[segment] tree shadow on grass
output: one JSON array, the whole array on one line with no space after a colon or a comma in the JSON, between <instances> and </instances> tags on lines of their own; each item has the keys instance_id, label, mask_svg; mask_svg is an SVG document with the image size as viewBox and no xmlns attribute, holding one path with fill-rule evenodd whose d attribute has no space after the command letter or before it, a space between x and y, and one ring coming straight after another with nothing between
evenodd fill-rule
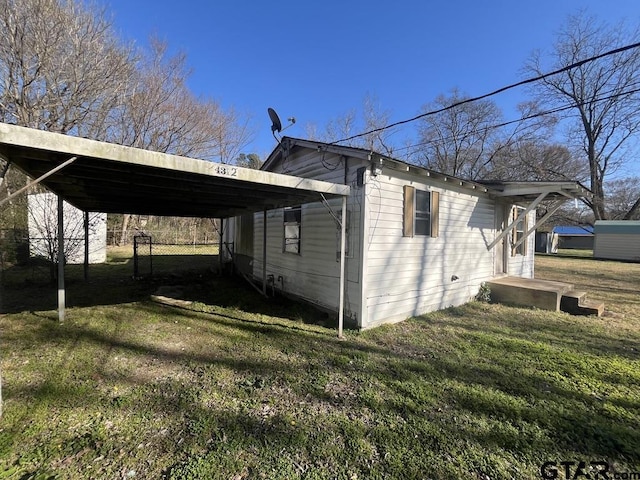
<instances>
[{"instance_id":1,"label":"tree shadow on grass","mask_svg":"<svg viewBox=\"0 0 640 480\"><path fill-rule=\"evenodd\" d=\"M486 329L465 320L464 315L422 319L341 341L329 330L311 331L288 321L281 325L249 316L219 289L215 294L232 309L212 314L169 308L146 302L107 312L99 324L79 320L62 326L48 321L33 324L29 345L63 344L64 353L49 371L57 373L39 383L22 385L5 384L5 396L39 406L104 411L106 416L130 409L140 415L158 419L158 429L167 428L167 433L151 440L155 448L170 452L174 461L161 469L178 477L201 471L204 478L216 464L226 479L242 471L281 478L299 478L306 467L328 472L328 476L341 476L321 462L324 455L336 466L348 451L361 452L363 461L352 466L362 478L373 468L387 476L406 477L416 459L441 456L469 445L509 452L512 458L536 459L538 455L569 454L595 458L620 459L630 465L640 461L640 407L634 399L600 399L579 389L571 389L563 379L564 365L554 367L555 378L531 364L536 357L536 343L554 349L563 335L555 318L519 328L510 323L500 327L487 320ZM107 440L96 433L98 441L83 446L82 432L68 432L68 441L91 450L88 460L123 449L135 459L142 454L121 439L106 450ZM155 360L169 368L157 377L137 375L136 371L115 371L109 362L125 353L139 359L138 369ZM188 327L193 335L210 335L212 348L177 348L171 340L172 332L183 335ZM99 352L89 370L95 374L79 381L81 364L71 362L82 345L90 345ZM613 349L576 341L569 346L575 352L604 357L613 355ZM440 327L461 332L444 348L428 340ZM169 341L160 344L141 333L158 323ZM392 456L377 458L377 468L366 465L367 444ZM129 392L116 394L99 386L125 384L131 387ZM8 332L7 344L21 345L20 334ZM16 442L26 418L12 422ZM230 379L219 378L221 370L234 373ZM573 335L590 334L586 327ZM619 339L613 335L609 340L614 347ZM375 342L382 335L389 345ZM422 344L409 340L419 334ZM484 352L484 361L478 362L477 353ZM311 445L318 442L327 447L315 449ZM278 355L260 354L273 349ZM135 326L136 335L124 328Z\"/></svg>"}]
</instances>

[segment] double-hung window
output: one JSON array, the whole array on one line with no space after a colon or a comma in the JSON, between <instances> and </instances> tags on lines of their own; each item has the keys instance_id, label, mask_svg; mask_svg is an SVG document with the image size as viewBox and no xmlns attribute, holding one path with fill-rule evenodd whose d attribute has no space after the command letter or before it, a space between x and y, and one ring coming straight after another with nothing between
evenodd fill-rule
<instances>
[{"instance_id":1,"label":"double-hung window","mask_svg":"<svg viewBox=\"0 0 640 480\"><path fill-rule=\"evenodd\" d=\"M294 207L285 207L283 213L283 252L288 253L300 254L301 238L301 206Z\"/></svg>"},{"instance_id":2,"label":"double-hung window","mask_svg":"<svg viewBox=\"0 0 640 480\"><path fill-rule=\"evenodd\" d=\"M420 190L408 185L404 187L404 212L403 235L407 237L422 236L438 237L439 233L439 192L427 190Z\"/></svg>"}]
</instances>

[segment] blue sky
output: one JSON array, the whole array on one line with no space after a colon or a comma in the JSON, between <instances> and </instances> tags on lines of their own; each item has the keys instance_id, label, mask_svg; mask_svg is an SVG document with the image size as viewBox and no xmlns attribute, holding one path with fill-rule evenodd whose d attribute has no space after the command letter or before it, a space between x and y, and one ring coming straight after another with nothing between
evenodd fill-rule
<instances>
[{"instance_id":1,"label":"blue sky","mask_svg":"<svg viewBox=\"0 0 640 480\"><path fill-rule=\"evenodd\" d=\"M416 116L423 105L456 88L471 96L483 94L522 79L521 68L533 50L549 51L566 16L582 9L609 23L625 22L636 25L640 22L640 3L636 0L538 0L531 2L512 0L398 0L391 2L352 0L303 1L189 0L181 2L162 0L99 0L113 19L115 28L123 38L144 46L152 33L165 40L172 51L184 51L193 70L189 85L194 93L216 99L223 105L251 115L256 138L243 151L266 156L275 146L266 109L273 106L284 122L287 117L294 116L298 121L285 134L305 137L307 124L313 124L322 130L327 123L353 109L360 110L366 95L374 96L382 109L390 111L392 122ZM517 103L525 98L524 90L514 90L494 97L509 120Z\"/></svg>"}]
</instances>

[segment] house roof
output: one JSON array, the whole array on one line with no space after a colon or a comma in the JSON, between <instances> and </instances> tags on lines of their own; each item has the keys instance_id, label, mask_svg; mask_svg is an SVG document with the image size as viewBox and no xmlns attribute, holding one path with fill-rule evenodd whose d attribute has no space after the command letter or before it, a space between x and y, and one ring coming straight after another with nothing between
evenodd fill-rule
<instances>
[{"instance_id":1,"label":"house roof","mask_svg":"<svg viewBox=\"0 0 640 480\"><path fill-rule=\"evenodd\" d=\"M327 198L349 195L349 186L221 164L144 150L0 123L0 157L11 162L32 178L37 178L68 162L68 164L45 179L41 183L79 209L92 212L123 213L217 218L305 203L320 201L322 194Z\"/></svg>"},{"instance_id":2,"label":"house roof","mask_svg":"<svg viewBox=\"0 0 640 480\"><path fill-rule=\"evenodd\" d=\"M322 142L290 137L283 137L280 143L272 152L262 166L262 170L269 170L293 148L298 146L310 149L358 158L368 161L374 166L393 171L404 172L422 177L428 177L496 197L501 197L515 203L530 203L542 196L547 200L570 199L586 197L591 195L590 191L577 182L564 181L556 182L539 182L501 181L487 180L473 181L442 173L423 167L414 165L370 150L354 147L335 145Z\"/></svg>"},{"instance_id":3,"label":"house roof","mask_svg":"<svg viewBox=\"0 0 640 480\"><path fill-rule=\"evenodd\" d=\"M582 226L555 226L552 232L561 236L592 236L594 229L592 226L588 225Z\"/></svg>"}]
</instances>

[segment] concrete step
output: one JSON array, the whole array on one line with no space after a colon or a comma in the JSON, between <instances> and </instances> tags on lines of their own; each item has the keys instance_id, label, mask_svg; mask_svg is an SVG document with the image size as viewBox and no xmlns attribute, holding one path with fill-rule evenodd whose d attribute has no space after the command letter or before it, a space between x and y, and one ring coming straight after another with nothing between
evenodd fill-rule
<instances>
[{"instance_id":1,"label":"concrete step","mask_svg":"<svg viewBox=\"0 0 640 480\"><path fill-rule=\"evenodd\" d=\"M541 309L555 311L559 311L562 295L574 289L573 285L560 282L549 281L516 277L504 277L487 282L491 292L491 298L493 302L522 306L535 307Z\"/></svg>"},{"instance_id":2,"label":"concrete step","mask_svg":"<svg viewBox=\"0 0 640 480\"><path fill-rule=\"evenodd\" d=\"M570 313L572 309L577 309L580 304L585 300L588 292L575 290L571 290L562 294L560 306L560 310Z\"/></svg>"},{"instance_id":3,"label":"concrete step","mask_svg":"<svg viewBox=\"0 0 640 480\"><path fill-rule=\"evenodd\" d=\"M604 303L587 299L587 292L572 290L563 294L560 303L560 310L575 315L592 315L601 316L604 311Z\"/></svg>"},{"instance_id":4,"label":"concrete step","mask_svg":"<svg viewBox=\"0 0 640 480\"><path fill-rule=\"evenodd\" d=\"M599 317L603 315L605 306L603 302L599 302L594 300L585 300L580 306L580 315L595 315Z\"/></svg>"}]
</instances>

